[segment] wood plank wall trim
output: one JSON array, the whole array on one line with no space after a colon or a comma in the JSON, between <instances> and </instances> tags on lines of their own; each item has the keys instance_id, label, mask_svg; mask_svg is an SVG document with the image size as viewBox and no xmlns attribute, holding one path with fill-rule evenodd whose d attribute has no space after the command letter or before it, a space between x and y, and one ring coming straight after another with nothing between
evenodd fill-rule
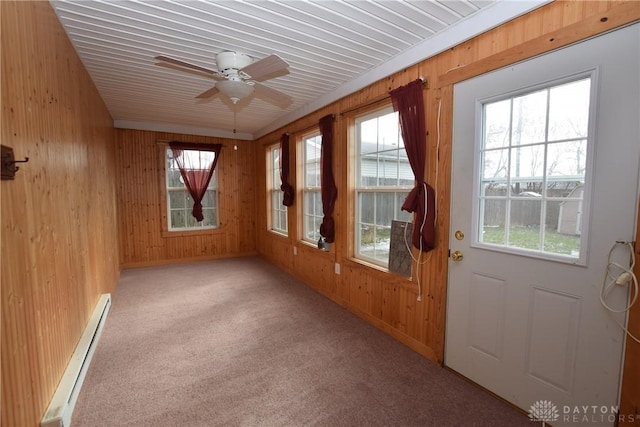
<instances>
[{"instance_id":1,"label":"wood plank wall trim","mask_svg":"<svg viewBox=\"0 0 640 427\"><path fill-rule=\"evenodd\" d=\"M438 78L438 86L445 86L483 74L534 56L560 48L576 42L632 23L638 21L638 11L640 7L637 2L627 2L613 7L605 12L588 17L576 23L548 33L527 42L525 46L515 46L485 58L467 64L463 63L448 71Z\"/></svg>"},{"instance_id":2,"label":"wood plank wall trim","mask_svg":"<svg viewBox=\"0 0 640 427\"><path fill-rule=\"evenodd\" d=\"M0 5L2 143L12 147L18 157L29 156L29 163L22 165L15 180L1 182L1 287L0 306L2 320L1 337L1 426L33 427L38 425L51 399L100 296L114 290L119 277L115 184L115 135L112 118L48 2L20 2L2 1Z\"/></svg>"}]
</instances>

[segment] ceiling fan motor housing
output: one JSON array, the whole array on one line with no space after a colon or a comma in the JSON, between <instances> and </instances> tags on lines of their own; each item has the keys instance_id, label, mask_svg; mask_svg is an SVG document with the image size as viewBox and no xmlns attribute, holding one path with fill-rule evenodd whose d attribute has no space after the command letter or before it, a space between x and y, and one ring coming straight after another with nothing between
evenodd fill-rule
<instances>
[{"instance_id":1,"label":"ceiling fan motor housing","mask_svg":"<svg viewBox=\"0 0 640 427\"><path fill-rule=\"evenodd\" d=\"M218 71L222 73L226 73L231 70L240 70L253 62L252 58L245 54L240 53L231 51L225 51L216 55L216 62Z\"/></svg>"}]
</instances>

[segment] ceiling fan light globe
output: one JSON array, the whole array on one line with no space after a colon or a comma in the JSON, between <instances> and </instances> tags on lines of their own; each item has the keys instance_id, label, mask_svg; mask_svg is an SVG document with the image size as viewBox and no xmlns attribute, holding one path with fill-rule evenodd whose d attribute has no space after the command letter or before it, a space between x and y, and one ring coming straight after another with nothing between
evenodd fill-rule
<instances>
[{"instance_id":1,"label":"ceiling fan light globe","mask_svg":"<svg viewBox=\"0 0 640 427\"><path fill-rule=\"evenodd\" d=\"M248 96L253 92L254 88L253 86L237 80L224 80L217 83L216 86L219 90L221 92L228 97L229 97L234 104L240 100Z\"/></svg>"}]
</instances>

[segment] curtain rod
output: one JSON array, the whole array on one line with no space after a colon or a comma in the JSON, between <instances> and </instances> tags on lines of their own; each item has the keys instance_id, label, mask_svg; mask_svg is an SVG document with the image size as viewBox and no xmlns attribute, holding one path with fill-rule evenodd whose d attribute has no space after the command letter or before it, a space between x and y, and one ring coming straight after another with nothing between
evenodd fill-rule
<instances>
[{"instance_id":1,"label":"curtain rod","mask_svg":"<svg viewBox=\"0 0 640 427\"><path fill-rule=\"evenodd\" d=\"M374 98L370 101L366 103L341 111L340 114L342 116L353 111L373 105L391 97L389 93L384 94ZM428 82L425 78L421 77L418 79L422 80L423 89L428 89L429 87Z\"/></svg>"}]
</instances>

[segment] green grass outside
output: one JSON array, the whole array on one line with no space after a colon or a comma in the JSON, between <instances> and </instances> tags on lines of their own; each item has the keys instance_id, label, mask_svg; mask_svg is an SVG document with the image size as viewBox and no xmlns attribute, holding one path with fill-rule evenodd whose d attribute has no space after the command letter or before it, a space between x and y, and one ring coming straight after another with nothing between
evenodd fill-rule
<instances>
[{"instance_id":1,"label":"green grass outside","mask_svg":"<svg viewBox=\"0 0 640 427\"><path fill-rule=\"evenodd\" d=\"M578 236L561 234L554 230L545 230L544 252L568 255L574 255L579 253L580 237ZM510 229L509 234L509 242L508 246L526 249L539 250L540 229L536 228L522 227L515 227ZM505 232L504 228L490 227L485 227L483 242L488 243L504 245Z\"/></svg>"},{"instance_id":2,"label":"green grass outside","mask_svg":"<svg viewBox=\"0 0 640 427\"><path fill-rule=\"evenodd\" d=\"M566 255L574 255L579 253L580 236L562 234L552 229L545 230L544 252ZM510 240L508 246L539 251L540 229L531 227L515 227L510 229L509 236ZM486 243L504 245L505 229L500 227L485 227L483 241ZM390 228L380 228L376 234L376 243L383 241L388 241L390 237ZM374 244L373 227L362 235L362 244Z\"/></svg>"}]
</instances>

